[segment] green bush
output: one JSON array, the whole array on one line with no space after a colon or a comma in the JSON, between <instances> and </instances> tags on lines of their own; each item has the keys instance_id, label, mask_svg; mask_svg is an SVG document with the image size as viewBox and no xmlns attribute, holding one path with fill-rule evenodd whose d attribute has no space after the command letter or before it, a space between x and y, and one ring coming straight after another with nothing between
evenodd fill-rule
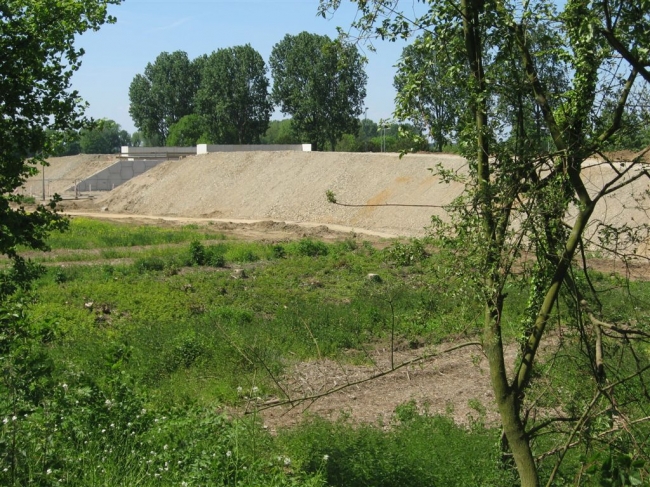
<instances>
[{"instance_id":1,"label":"green bush","mask_svg":"<svg viewBox=\"0 0 650 487\"><path fill-rule=\"evenodd\" d=\"M385 250L386 260L391 263L401 266L410 266L425 260L428 256L422 241L417 239L413 239L408 243L403 243L397 242Z\"/></svg>"},{"instance_id":2,"label":"green bush","mask_svg":"<svg viewBox=\"0 0 650 487\"><path fill-rule=\"evenodd\" d=\"M193 241L190 245L190 262L192 265L221 267L225 266L226 260L225 255L226 247L222 244L205 247L200 241Z\"/></svg>"},{"instance_id":3,"label":"green bush","mask_svg":"<svg viewBox=\"0 0 650 487\"><path fill-rule=\"evenodd\" d=\"M154 256L146 257L139 258L134 262L134 266L139 273L152 272L160 271L164 270L166 266L166 262L162 258Z\"/></svg>"},{"instance_id":4,"label":"green bush","mask_svg":"<svg viewBox=\"0 0 650 487\"><path fill-rule=\"evenodd\" d=\"M201 359L207 359L209 356L209 351L206 347L201 337L193 333L187 333L177 339L172 348L165 354L163 359L164 367L167 372L173 372L180 368L189 368Z\"/></svg>"},{"instance_id":5,"label":"green bush","mask_svg":"<svg viewBox=\"0 0 650 487\"><path fill-rule=\"evenodd\" d=\"M421 416L416 414L402 415L404 421L394 424L388 432L377 426L365 425L356 427L344 422L334 424L317 419L296 429L281 432L279 442L307 473L315 473L323 470L327 485L345 487L369 486L378 487L407 486L411 487L450 486L468 487L509 486L515 485L513 473L508 467L498 468L498 443L499 431L486 429L467 430L454 424L451 419L439 416Z\"/></svg>"},{"instance_id":6,"label":"green bush","mask_svg":"<svg viewBox=\"0 0 650 487\"><path fill-rule=\"evenodd\" d=\"M328 247L325 243L321 241L316 241L308 238L300 240L297 244L297 252L299 255L312 257L319 256L324 256L328 255L329 251Z\"/></svg>"}]
</instances>

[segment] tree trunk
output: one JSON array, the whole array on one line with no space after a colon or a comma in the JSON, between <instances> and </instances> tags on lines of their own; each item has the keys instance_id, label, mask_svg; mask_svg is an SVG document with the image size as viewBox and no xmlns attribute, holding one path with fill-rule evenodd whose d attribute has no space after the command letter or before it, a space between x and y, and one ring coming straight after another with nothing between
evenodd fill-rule
<instances>
[{"instance_id":1,"label":"tree trunk","mask_svg":"<svg viewBox=\"0 0 650 487\"><path fill-rule=\"evenodd\" d=\"M520 417L519 398L508 382L505 367L501 327L501 320L504 297L499 286L498 264L501 251L500 244L499 227L493 214L495 204L492 197L489 139L486 134L488 127L488 112L485 94L486 90L482 54L482 43L479 18L484 8L484 2L480 0L460 0L463 20L463 31L474 92L470 106L476 123L478 148L477 157L477 194L486 246L486 266L490 273L485 283L488 292L485 313L484 336L484 350L488 358L491 382L506 437L514 459L522 487L539 487L539 481L537 469L526 433Z\"/></svg>"}]
</instances>

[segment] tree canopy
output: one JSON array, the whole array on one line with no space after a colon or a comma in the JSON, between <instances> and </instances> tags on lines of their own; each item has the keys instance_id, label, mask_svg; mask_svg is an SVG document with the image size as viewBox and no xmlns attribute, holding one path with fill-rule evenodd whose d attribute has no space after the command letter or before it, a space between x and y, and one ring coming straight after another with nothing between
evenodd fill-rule
<instances>
[{"instance_id":1,"label":"tree canopy","mask_svg":"<svg viewBox=\"0 0 650 487\"><path fill-rule=\"evenodd\" d=\"M463 109L458 126L458 145L468 162L465 174L440 166L435 173L443 180L464 182L466 190L447 210L447 221L434 220L436 246L457 264L457 278L467 286L468 299L479 299L485 309L479 328L475 329L490 367L489 378L503 428L504 467L513 464L524 487L559 485L597 472L601 485L642 485L637 466L646 459L647 411L648 358L646 341L650 334L648 321L607 314L598 296L607 288L593 284L587 254L592 248L628 263L648 234L648 228L594 219L595 209L633 182L649 176L644 164L646 149L619 163L604 151L619 132L623 132L650 76L650 2L617 0L556 2L541 0L507 2L499 0L426 1L419 17L410 2L374 0L353 2L360 8L354 24L362 38L402 39L424 29L429 44L420 43L425 59L439 61L443 47L448 56L445 76L426 79L417 64L401 63L406 83L400 85L400 118L421 118L420 97L426 96L430 87L446 88L446 75L456 80L462 92ZM563 373L579 379L570 387L543 375L546 359L539 356L543 343L555 350L551 363L560 355L571 357ZM576 448L586 458L596 452L592 465L561 479L560 468L569 449ZM524 283L527 294L526 313L510 322L506 319L513 283ZM517 327L519 356L510 363L505 352L505 327ZM339 0L320 0L323 16L340 5Z\"/></svg>"},{"instance_id":2,"label":"tree canopy","mask_svg":"<svg viewBox=\"0 0 650 487\"><path fill-rule=\"evenodd\" d=\"M442 152L444 146L448 144L455 135L459 116L463 106L463 91L454 75L455 70L451 68L459 61L452 58L454 54L438 44L431 33L425 33L404 49L397 66L397 73L394 79L394 85L397 91L396 102L396 114L400 119L412 121L417 127L427 128L438 152Z\"/></svg>"},{"instance_id":3,"label":"tree canopy","mask_svg":"<svg viewBox=\"0 0 650 487\"><path fill-rule=\"evenodd\" d=\"M182 51L176 51L172 53L162 52L153 63L148 63L143 74L136 75L131 84L129 90L130 105L129 112L135 125L142 134L144 138L164 145L168 135L170 126L179 121L182 117L194 113L194 100L200 81L200 61L194 62L190 61L186 53Z\"/></svg>"},{"instance_id":4,"label":"tree canopy","mask_svg":"<svg viewBox=\"0 0 650 487\"><path fill-rule=\"evenodd\" d=\"M38 249L47 248L45 239L49 231L65 226L65 221L53 211L55 202L47 206L39 205L35 211L28 212L22 207L9 206L20 201L14 191L22 186L26 178L37 173L39 164L44 164L44 158L59 144L62 137L71 130L79 130L83 125L83 107L78 92L70 89L71 75L79 68L83 51L74 47L75 36L89 30L97 30L103 23L115 21L106 11L109 4L119 4L121 0L72 0L64 2L10 0L0 3L0 108L0 219L2 226L0 233L0 253L12 257L18 269L24 269L24 261L16 254L18 244ZM11 282L4 279L0 295L11 288Z\"/></svg>"},{"instance_id":5,"label":"tree canopy","mask_svg":"<svg viewBox=\"0 0 650 487\"><path fill-rule=\"evenodd\" d=\"M282 112L291 116L293 130L311 144L313 150L322 150L327 141L334 151L337 142L344 133L356 133L358 129L358 117L362 114L367 77L363 68L364 62L354 45L332 41L329 37L303 32L295 36L289 35L273 47L269 63L274 81L272 97Z\"/></svg>"},{"instance_id":6,"label":"tree canopy","mask_svg":"<svg viewBox=\"0 0 650 487\"><path fill-rule=\"evenodd\" d=\"M79 141L81 152L88 154L110 154L120 152L121 146L127 146L131 145L131 135L126 131L121 129L120 125L113 120L105 119L97 122L94 126L82 130L80 134Z\"/></svg>"},{"instance_id":7,"label":"tree canopy","mask_svg":"<svg viewBox=\"0 0 650 487\"><path fill-rule=\"evenodd\" d=\"M184 117L170 127L169 134L167 140L167 146L174 146L187 147L196 145L200 143L208 143L209 138L206 133L206 125L202 117L196 114L191 114Z\"/></svg>"},{"instance_id":8,"label":"tree canopy","mask_svg":"<svg viewBox=\"0 0 650 487\"><path fill-rule=\"evenodd\" d=\"M249 45L217 50L202 60L201 84L196 95L197 114L201 116L205 124L211 143L238 144L259 143L261 137L266 132L272 109L268 91L269 81L266 75L267 68L260 54Z\"/></svg>"}]
</instances>

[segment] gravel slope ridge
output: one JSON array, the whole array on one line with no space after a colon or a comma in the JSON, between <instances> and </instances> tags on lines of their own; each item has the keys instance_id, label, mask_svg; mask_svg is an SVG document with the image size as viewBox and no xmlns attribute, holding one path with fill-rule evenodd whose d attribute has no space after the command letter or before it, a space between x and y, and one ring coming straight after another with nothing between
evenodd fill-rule
<instances>
[{"instance_id":1,"label":"gravel slope ridge","mask_svg":"<svg viewBox=\"0 0 650 487\"><path fill-rule=\"evenodd\" d=\"M82 180L112 165L118 160L117 155L104 155L80 154L79 155L53 158L47 159L50 165L44 168L46 184L46 191L50 196L55 193L62 194L77 181ZM35 195L39 198L42 194L42 189L43 169L39 167L41 172L36 176L29 178L25 185L26 193Z\"/></svg>"},{"instance_id":2,"label":"gravel slope ridge","mask_svg":"<svg viewBox=\"0 0 650 487\"><path fill-rule=\"evenodd\" d=\"M309 152L236 152L232 153L215 153L166 162L108 193L101 193L94 202L76 202L72 209L144 215L249 220L268 220L336 225L406 236L422 236L433 215L446 216L442 206L450 203L463 190L460 183L444 184L428 170L440 163L444 168L463 172L467 163L459 156L444 154L414 154L399 158L397 154ZM650 224L645 202L639 200L648 190L648 178L644 176L615 194L604 198L597 207L594 218L612 224ZM85 172L90 175L114 160L113 156L76 156L72 158L52 159L46 174L79 177ZM615 173L611 166L593 160L581 173L591 194ZM339 203L362 206L342 206L328 203L325 196L327 189L335 193ZM386 204L425 205L429 206L381 206ZM592 234L599 228L595 223L587 233ZM616 169L620 171L626 165L617 163Z\"/></svg>"},{"instance_id":3,"label":"gravel slope ridge","mask_svg":"<svg viewBox=\"0 0 650 487\"><path fill-rule=\"evenodd\" d=\"M443 209L427 207L346 207L328 203L324 193L332 189L340 203L365 205L402 204L425 205L445 205L462 191L461 185L441 185L428 169L441 162L447 167L461 169L465 163L461 157L450 155L409 155L401 159L395 154L324 153L310 152L248 152L244 153L216 153L166 162L119 187L96 202L96 206L107 208L109 212L195 217L259 219L344 225L403 235L420 235L433 214L443 215Z\"/></svg>"}]
</instances>

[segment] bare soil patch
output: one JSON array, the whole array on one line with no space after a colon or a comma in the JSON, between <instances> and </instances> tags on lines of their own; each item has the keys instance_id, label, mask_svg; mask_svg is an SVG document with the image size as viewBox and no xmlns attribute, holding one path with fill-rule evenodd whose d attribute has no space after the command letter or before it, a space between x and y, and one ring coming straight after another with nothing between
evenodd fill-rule
<instances>
[{"instance_id":1,"label":"bare soil patch","mask_svg":"<svg viewBox=\"0 0 650 487\"><path fill-rule=\"evenodd\" d=\"M273 430L297 424L313 414L334 421L346 417L356 423L379 423L388 424L397 406L413 400L421 410L439 414L450 414L459 425L481 418L492 424L497 420L493 395L490 386L486 360L478 346L471 346L433 357L420 363L408 366L384 376L326 395L315 400L298 401L294 406L288 405L266 408L260 413L265 423ZM391 368L390 348L382 347L367 352L367 360L371 361L373 365L352 365L339 363L328 359L303 362L294 365L280 383L294 400L318 395L335 388L367 379ZM432 352L431 349L395 351L394 356L395 366ZM435 348L440 351L451 348L455 345L448 343Z\"/></svg>"}]
</instances>

